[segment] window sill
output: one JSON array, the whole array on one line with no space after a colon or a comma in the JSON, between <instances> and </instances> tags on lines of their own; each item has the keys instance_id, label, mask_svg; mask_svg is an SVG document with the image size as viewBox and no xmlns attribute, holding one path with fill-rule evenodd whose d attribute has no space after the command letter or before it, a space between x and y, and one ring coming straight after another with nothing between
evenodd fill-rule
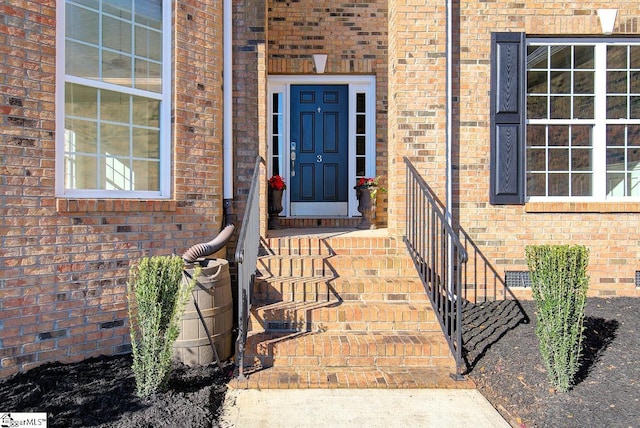
<instances>
[{"instance_id":1,"label":"window sill","mask_svg":"<svg viewBox=\"0 0 640 428\"><path fill-rule=\"evenodd\" d=\"M177 204L175 200L140 200L118 199L76 199L56 198L56 209L58 213L93 212L171 212L176 210Z\"/></svg>"},{"instance_id":2,"label":"window sill","mask_svg":"<svg viewBox=\"0 0 640 428\"><path fill-rule=\"evenodd\" d=\"M525 212L530 213L640 213L640 202L530 202L525 204Z\"/></svg>"}]
</instances>

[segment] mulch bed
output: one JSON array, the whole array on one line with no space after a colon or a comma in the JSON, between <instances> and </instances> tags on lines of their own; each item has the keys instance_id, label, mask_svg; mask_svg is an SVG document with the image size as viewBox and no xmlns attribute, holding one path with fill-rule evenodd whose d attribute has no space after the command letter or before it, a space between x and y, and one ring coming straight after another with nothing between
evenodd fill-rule
<instances>
[{"instance_id":1,"label":"mulch bed","mask_svg":"<svg viewBox=\"0 0 640 428\"><path fill-rule=\"evenodd\" d=\"M575 389L565 393L557 393L551 389L539 353L535 332L535 303L508 301L468 305L465 309L465 356L470 376L476 383L480 391L514 427L640 427L640 299L624 298L603 299L591 298L587 303L585 326L585 356ZM0 412L48 412L48 427L102 427L125 428L158 427L217 427L218 415L233 367L228 364L221 370L214 366L192 367L175 364L168 391L144 398L136 397L130 356L92 358L76 364L48 364L0 381Z\"/></svg>"},{"instance_id":2,"label":"mulch bed","mask_svg":"<svg viewBox=\"0 0 640 428\"><path fill-rule=\"evenodd\" d=\"M465 308L464 348L469 375L476 383L479 390L514 427L640 427L640 299L628 298L589 298L586 306L582 364L573 389L565 393L556 392L550 385L538 348L538 340L535 334L535 303L531 301L522 302L508 301L469 305Z\"/></svg>"}]
</instances>

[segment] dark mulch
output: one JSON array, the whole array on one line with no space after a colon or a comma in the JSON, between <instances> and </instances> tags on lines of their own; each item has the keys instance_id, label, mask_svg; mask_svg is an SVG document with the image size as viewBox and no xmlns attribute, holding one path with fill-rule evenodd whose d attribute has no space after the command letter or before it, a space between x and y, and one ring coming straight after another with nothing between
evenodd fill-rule
<instances>
[{"instance_id":1,"label":"dark mulch","mask_svg":"<svg viewBox=\"0 0 640 428\"><path fill-rule=\"evenodd\" d=\"M466 306L465 356L469 369L469 375L476 383L480 391L515 427L640 427L640 299L623 298L607 299L593 299L588 300L585 327L585 358L576 388L566 393L556 393L550 387L539 355L537 339L534 332L535 318L534 303L509 301ZM130 356L93 358L73 365L48 364L14 376L0 382L0 412L47 412L49 427L104 427L127 428L156 427L217 427L218 413L223 400L232 366L219 370L214 365L190 368L180 364L175 364L168 391L145 398L136 397Z\"/></svg>"},{"instance_id":2,"label":"dark mulch","mask_svg":"<svg viewBox=\"0 0 640 428\"><path fill-rule=\"evenodd\" d=\"M93 358L77 363L64 365L57 363L44 365L11 377L0 384L0 412L48 412L48 427L95 427L124 428L189 427L200 428L217 426L218 411L222 404L231 372L234 368L227 365L221 370L214 365L189 367L178 363L174 364L167 391L143 398L135 395L135 381L131 367L131 355L120 356Z\"/></svg>"},{"instance_id":3,"label":"dark mulch","mask_svg":"<svg viewBox=\"0 0 640 428\"><path fill-rule=\"evenodd\" d=\"M469 375L476 383L479 390L512 425L526 427L640 427L640 299L628 298L589 298L585 312L585 333L583 360L573 389L565 393L556 392L551 388L538 348L538 340L535 334L535 303L508 301L468 305L465 309L465 359L470 370Z\"/></svg>"}]
</instances>

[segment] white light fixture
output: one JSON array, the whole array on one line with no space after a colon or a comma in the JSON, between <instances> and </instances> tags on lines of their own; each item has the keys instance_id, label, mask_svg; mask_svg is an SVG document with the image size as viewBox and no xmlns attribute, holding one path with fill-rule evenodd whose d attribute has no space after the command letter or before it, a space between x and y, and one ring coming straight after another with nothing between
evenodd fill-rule
<instances>
[{"instance_id":1,"label":"white light fixture","mask_svg":"<svg viewBox=\"0 0 640 428\"><path fill-rule=\"evenodd\" d=\"M598 9L597 13L600 20L601 25L602 33L608 35L613 33L613 31L617 15L618 9Z\"/></svg>"},{"instance_id":2,"label":"white light fixture","mask_svg":"<svg viewBox=\"0 0 640 428\"><path fill-rule=\"evenodd\" d=\"M324 73L327 59L327 54L313 54L313 59L315 67L316 73L320 74Z\"/></svg>"}]
</instances>

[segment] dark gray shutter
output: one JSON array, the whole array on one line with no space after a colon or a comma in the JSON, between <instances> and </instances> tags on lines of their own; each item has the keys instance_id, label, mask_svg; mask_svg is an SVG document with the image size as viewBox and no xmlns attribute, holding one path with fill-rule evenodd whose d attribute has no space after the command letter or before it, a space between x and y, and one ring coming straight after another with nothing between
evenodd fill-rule
<instances>
[{"instance_id":1,"label":"dark gray shutter","mask_svg":"<svg viewBox=\"0 0 640 428\"><path fill-rule=\"evenodd\" d=\"M492 33L491 68L491 101L490 112L491 118L490 203L495 205L524 204L525 200L525 110L525 33Z\"/></svg>"}]
</instances>

